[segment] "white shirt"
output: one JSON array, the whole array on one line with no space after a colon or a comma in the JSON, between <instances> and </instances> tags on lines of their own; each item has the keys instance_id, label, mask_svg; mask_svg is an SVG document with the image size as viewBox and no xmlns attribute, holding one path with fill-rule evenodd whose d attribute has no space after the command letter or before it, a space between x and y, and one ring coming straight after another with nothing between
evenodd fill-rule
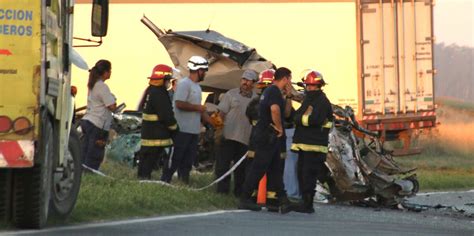
<instances>
[{"instance_id":1,"label":"white shirt","mask_svg":"<svg viewBox=\"0 0 474 236\"><path fill-rule=\"evenodd\" d=\"M175 101L180 101L185 102L196 105L201 105L201 95L202 91L200 86L187 77L185 78L178 80L177 87L173 99L173 105L174 109L175 117L179 126L179 131L185 133L195 134L199 134L201 129L201 115L199 112L191 111L186 111L178 109L175 105Z\"/></svg>"},{"instance_id":2,"label":"white shirt","mask_svg":"<svg viewBox=\"0 0 474 236\"><path fill-rule=\"evenodd\" d=\"M86 113L82 119L88 120L92 123L98 128L106 130L110 129L112 118L112 112L107 107L116 103L116 98L111 92L109 88L102 80L98 80L94 86L93 89L88 91L87 108Z\"/></svg>"}]
</instances>

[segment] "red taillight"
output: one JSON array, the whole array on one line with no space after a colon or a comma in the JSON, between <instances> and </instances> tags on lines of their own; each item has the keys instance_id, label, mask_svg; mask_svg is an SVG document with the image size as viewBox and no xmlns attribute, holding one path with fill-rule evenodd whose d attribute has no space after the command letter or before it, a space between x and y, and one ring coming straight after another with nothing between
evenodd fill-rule
<instances>
[{"instance_id":1,"label":"red taillight","mask_svg":"<svg viewBox=\"0 0 474 236\"><path fill-rule=\"evenodd\" d=\"M77 93L77 87L75 86L71 86L71 95L75 97Z\"/></svg>"},{"instance_id":2,"label":"red taillight","mask_svg":"<svg viewBox=\"0 0 474 236\"><path fill-rule=\"evenodd\" d=\"M31 129L32 128L31 123L27 118L23 117L18 117L20 118L15 119L13 123L13 129L16 134L20 135L24 135L28 133Z\"/></svg>"},{"instance_id":3,"label":"red taillight","mask_svg":"<svg viewBox=\"0 0 474 236\"><path fill-rule=\"evenodd\" d=\"M5 133L9 131L12 127L12 122L10 118L6 116L0 116L0 133Z\"/></svg>"}]
</instances>

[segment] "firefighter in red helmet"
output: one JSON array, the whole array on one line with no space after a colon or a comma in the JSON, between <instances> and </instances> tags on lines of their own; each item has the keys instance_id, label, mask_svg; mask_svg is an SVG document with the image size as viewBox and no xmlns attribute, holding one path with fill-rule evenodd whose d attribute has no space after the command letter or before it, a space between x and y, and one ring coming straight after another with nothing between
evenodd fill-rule
<instances>
[{"instance_id":1,"label":"firefighter in red helmet","mask_svg":"<svg viewBox=\"0 0 474 236\"><path fill-rule=\"evenodd\" d=\"M263 71L259 74L259 78L256 84L256 88L258 89L258 93L257 91L258 96L251 100L246 110L246 115L253 128L255 126L258 120L258 109L260 97L264 90L271 85L272 85L275 71L272 69L268 69ZM250 159L249 161L253 160L253 158L255 154L255 144L251 143L249 145L249 150L247 156L248 159ZM251 136L254 135L254 129L252 129Z\"/></svg>"},{"instance_id":2,"label":"firefighter in red helmet","mask_svg":"<svg viewBox=\"0 0 474 236\"><path fill-rule=\"evenodd\" d=\"M140 107L143 112L142 117L141 142L141 147L139 155L138 174L138 179L150 179L153 167L158 158L169 156L173 145L172 135L178 128L174 115L170 98L167 91L168 84L173 75L172 68L166 65L160 64L155 66L149 79L149 85L144 94L144 97Z\"/></svg>"},{"instance_id":3,"label":"firefighter in red helmet","mask_svg":"<svg viewBox=\"0 0 474 236\"><path fill-rule=\"evenodd\" d=\"M328 181L329 171L324 163L328 150L328 139L329 131L332 126L333 114L331 103L321 88L326 84L321 74L314 70L306 70L303 75L302 79L305 86L306 95L299 109L295 112L294 121L296 126L291 147L291 150L298 153L298 157L297 172L300 189L302 195L303 201L302 205L296 211L307 213L314 213L313 200L315 193L316 181L324 182Z\"/></svg>"}]
</instances>

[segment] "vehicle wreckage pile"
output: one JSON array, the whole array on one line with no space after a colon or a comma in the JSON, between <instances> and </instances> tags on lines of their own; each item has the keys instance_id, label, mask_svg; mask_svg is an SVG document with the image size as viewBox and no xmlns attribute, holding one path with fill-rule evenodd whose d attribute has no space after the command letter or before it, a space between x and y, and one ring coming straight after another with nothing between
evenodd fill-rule
<instances>
[{"instance_id":1,"label":"vehicle wreckage pile","mask_svg":"<svg viewBox=\"0 0 474 236\"><path fill-rule=\"evenodd\" d=\"M355 119L352 108L348 106L344 109L333 104L336 125L331 130L329 134L329 151L326 162L336 186L330 188L331 194L338 201L355 201L373 197L378 205L387 206L394 206L400 203L403 198L415 195L419 189L419 184L416 177L415 169L404 169L397 165L389 151L385 150L377 134L360 127Z\"/></svg>"}]
</instances>

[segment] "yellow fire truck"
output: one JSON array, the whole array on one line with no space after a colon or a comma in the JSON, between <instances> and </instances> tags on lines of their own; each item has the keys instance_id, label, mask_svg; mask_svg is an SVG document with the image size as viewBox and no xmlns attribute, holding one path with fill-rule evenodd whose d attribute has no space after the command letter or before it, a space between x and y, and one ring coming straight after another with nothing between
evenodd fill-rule
<instances>
[{"instance_id":1,"label":"yellow fire truck","mask_svg":"<svg viewBox=\"0 0 474 236\"><path fill-rule=\"evenodd\" d=\"M74 110L74 98L71 92L71 62L74 56L72 45L72 29L74 14L74 0L0 0L0 216L3 221L12 221L17 228L40 228L44 226L49 216L53 214L63 218L73 210L79 192L81 177L81 153L80 142L76 133L71 129ZM107 30L108 0L92 0L92 35L98 37L105 36Z\"/></svg>"}]
</instances>

